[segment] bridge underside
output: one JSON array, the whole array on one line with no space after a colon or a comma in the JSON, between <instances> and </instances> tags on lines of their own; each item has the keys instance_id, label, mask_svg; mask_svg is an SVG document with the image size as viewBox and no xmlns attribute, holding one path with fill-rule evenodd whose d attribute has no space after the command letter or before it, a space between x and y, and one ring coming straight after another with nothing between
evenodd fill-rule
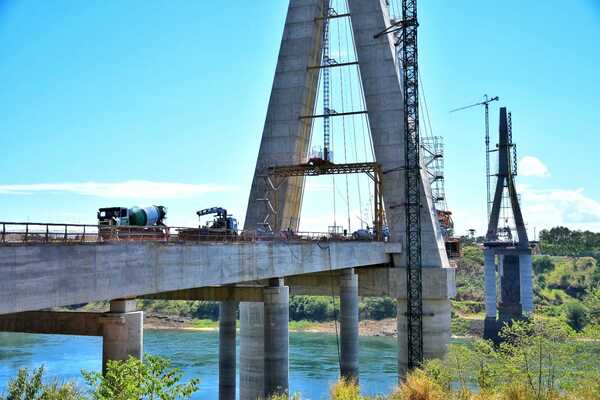
<instances>
[{"instance_id":1,"label":"bridge underside","mask_svg":"<svg viewBox=\"0 0 600 400\"><path fill-rule=\"evenodd\" d=\"M399 253L399 244L376 242L331 242L184 243L131 242L114 244L47 245L17 245L3 246L0 250L0 314L16 313L90 302L124 298L131 298L165 292L265 281L275 278L325 272L357 267L384 265L390 262L390 253Z\"/></svg>"}]
</instances>

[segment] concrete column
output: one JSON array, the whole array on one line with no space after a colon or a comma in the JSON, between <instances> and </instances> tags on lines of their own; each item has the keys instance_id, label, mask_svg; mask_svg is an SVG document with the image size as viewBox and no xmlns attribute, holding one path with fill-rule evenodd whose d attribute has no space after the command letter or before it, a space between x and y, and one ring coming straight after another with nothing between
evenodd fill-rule
<instances>
[{"instance_id":1,"label":"concrete column","mask_svg":"<svg viewBox=\"0 0 600 400\"><path fill-rule=\"evenodd\" d=\"M219 400L235 400L236 396L236 320L237 302L233 301L222 301L220 304L219 319Z\"/></svg>"},{"instance_id":2,"label":"concrete column","mask_svg":"<svg viewBox=\"0 0 600 400\"><path fill-rule=\"evenodd\" d=\"M135 300L114 300L110 302L110 311L106 313L102 320L103 350L103 371L105 371L108 360L126 360L131 356L142 359L143 355L143 311L137 311Z\"/></svg>"},{"instance_id":3,"label":"concrete column","mask_svg":"<svg viewBox=\"0 0 600 400\"><path fill-rule=\"evenodd\" d=\"M484 252L484 277L485 301L486 317L495 319L497 315L497 305L496 282L496 274L495 255L492 249L486 249Z\"/></svg>"},{"instance_id":4,"label":"concrete column","mask_svg":"<svg viewBox=\"0 0 600 400\"><path fill-rule=\"evenodd\" d=\"M523 315L528 316L534 312L532 286L532 259L531 254L523 254L519 256L520 292L520 296Z\"/></svg>"},{"instance_id":5,"label":"concrete column","mask_svg":"<svg viewBox=\"0 0 600 400\"><path fill-rule=\"evenodd\" d=\"M498 273L499 277L502 277L504 274L504 255L498 255Z\"/></svg>"},{"instance_id":6,"label":"concrete column","mask_svg":"<svg viewBox=\"0 0 600 400\"><path fill-rule=\"evenodd\" d=\"M425 359L442 358L446 355L450 336L451 308L449 299L430 299L424 298L423 303L423 347ZM398 361L398 368L399 380L403 379L408 370L408 364L407 351L408 347L407 336L407 321L406 317L407 305L406 299L397 299L398 342L399 346Z\"/></svg>"},{"instance_id":7,"label":"concrete column","mask_svg":"<svg viewBox=\"0 0 600 400\"><path fill-rule=\"evenodd\" d=\"M242 302L240 305L240 369L239 373L240 377L240 400L255 400L264 397L264 307L263 303L254 303Z\"/></svg>"},{"instance_id":8,"label":"concrete column","mask_svg":"<svg viewBox=\"0 0 600 400\"><path fill-rule=\"evenodd\" d=\"M289 316L289 287L283 285L283 279L271 280L269 287L264 288L264 372L265 398L278 393L288 393L289 389L288 375L289 363L289 334L288 330Z\"/></svg>"},{"instance_id":9,"label":"concrete column","mask_svg":"<svg viewBox=\"0 0 600 400\"><path fill-rule=\"evenodd\" d=\"M348 269L343 271L340 284L340 339L341 349L340 353L341 359L341 374L342 378L351 379L358 382L359 376L358 354L359 350L359 308L358 285L358 278L353 269Z\"/></svg>"}]
</instances>

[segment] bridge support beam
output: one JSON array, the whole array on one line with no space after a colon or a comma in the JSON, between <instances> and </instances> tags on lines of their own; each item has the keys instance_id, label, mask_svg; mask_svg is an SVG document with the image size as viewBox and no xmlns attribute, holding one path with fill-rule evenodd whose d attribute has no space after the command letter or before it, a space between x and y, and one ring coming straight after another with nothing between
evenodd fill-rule
<instances>
[{"instance_id":1,"label":"bridge support beam","mask_svg":"<svg viewBox=\"0 0 600 400\"><path fill-rule=\"evenodd\" d=\"M219 317L219 400L235 400L236 396L236 322L237 302L233 301L222 301L220 304Z\"/></svg>"},{"instance_id":2,"label":"bridge support beam","mask_svg":"<svg viewBox=\"0 0 600 400\"><path fill-rule=\"evenodd\" d=\"M358 278L353 269L346 269L342 275L340 285L340 332L341 378L350 379L358 382L359 374L358 356L359 348L359 307L358 284Z\"/></svg>"},{"instance_id":3,"label":"bridge support beam","mask_svg":"<svg viewBox=\"0 0 600 400\"><path fill-rule=\"evenodd\" d=\"M143 311L137 311L135 300L114 300L110 302L110 312L105 314L102 318L103 356L102 360L103 370L106 371L107 363L110 360L126 360L131 356L142 359L143 355Z\"/></svg>"},{"instance_id":4,"label":"bridge support beam","mask_svg":"<svg viewBox=\"0 0 600 400\"><path fill-rule=\"evenodd\" d=\"M254 400L264 397L264 306L262 302L252 303L243 301L240 305L240 369L239 373L240 379L240 400Z\"/></svg>"},{"instance_id":5,"label":"bridge support beam","mask_svg":"<svg viewBox=\"0 0 600 400\"><path fill-rule=\"evenodd\" d=\"M283 285L283 279L272 279L269 286L264 289L264 372L265 397L270 397L270 395L288 393L289 389L288 375L289 363L289 333L288 329L289 317L289 287Z\"/></svg>"}]
</instances>

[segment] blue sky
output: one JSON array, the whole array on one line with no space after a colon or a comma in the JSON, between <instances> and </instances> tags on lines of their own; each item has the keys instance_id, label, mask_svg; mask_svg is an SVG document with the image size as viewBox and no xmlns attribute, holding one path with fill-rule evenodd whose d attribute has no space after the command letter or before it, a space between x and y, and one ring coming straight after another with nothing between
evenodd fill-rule
<instances>
[{"instance_id":1,"label":"blue sky","mask_svg":"<svg viewBox=\"0 0 600 400\"><path fill-rule=\"evenodd\" d=\"M169 207L170 225L195 225L195 210L221 204L241 219L244 213L270 92L288 2L280 0L212 2L118 1L101 2L0 0L0 147L0 220L16 220L94 223L97 207L114 205L163 204ZM472 227L482 231L485 223L483 111L478 108L452 114L448 110L480 100L483 94L498 95L513 113L513 129L523 167L518 180L530 231L560 224L600 231L600 190L596 152L600 145L600 1L576 0L567 6L557 0L488 2L463 0L420 2L420 68L434 133L446 137L446 192L459 234ZM304 228L325 230L332 211L319 203L319 194L307 197L303 213ZM492 139L497 136L497 106L492 107ZM329 180L312 185L316 193L328 191Z\"/></svg>"}]
</instances>

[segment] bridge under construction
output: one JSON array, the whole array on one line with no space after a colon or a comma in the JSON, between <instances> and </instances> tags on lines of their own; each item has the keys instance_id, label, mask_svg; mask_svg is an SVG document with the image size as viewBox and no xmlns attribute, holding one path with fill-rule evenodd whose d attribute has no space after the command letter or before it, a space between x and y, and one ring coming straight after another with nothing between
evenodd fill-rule
<instances>
[{"instance_id":1,"label":"bridge under construction","mask_svg":"<svg viewBox=\"0 0 600 400\"><path fill-rule=\"evenodd\" d=\"M340 376L358 380L358 296L391 296L398 301L398 376L426 359L444 356L450 335L450 298L455 294L454 271L450 266L427 167L420 153L416 0L403 0L401 14L394 16L385 0L347 0L346 9L337 11L328 0L290 0L268 109L242 231L230 237L189 237L172 227L160 227L153 231L115 226L116 236L94 225L3 223L0 244L0 331L102 336L103 340L103 362L143 356L143 314L135 308L135 299L198 300L220 301L219 389L221 399L252 400L288 391L288 344L289 296L296 294L332 294L340 298ZM366 174L370 180L372 235L368 239L339 233L336 225L328 233L304 233L300 231L302 200L306 193L305 181L308 176ZM371 160L334 162L330 128L333 119L365 117L372 149ZM323 91L323 112L318 111L317 99L321 84L327 87L330 71L350 68L358 78L362 99L358 109L333 111L328 88ZM337 61L330 55L330 23L345 20L351 34L355 60ZM110 301L109 313L60 312L46 311L50 308L99 301ZM311 156L310 147L317 119L324 125L324 148L320 156ZM240 361L236 371L236 314L240 311Z\"/></svg>"}]
</instances>

